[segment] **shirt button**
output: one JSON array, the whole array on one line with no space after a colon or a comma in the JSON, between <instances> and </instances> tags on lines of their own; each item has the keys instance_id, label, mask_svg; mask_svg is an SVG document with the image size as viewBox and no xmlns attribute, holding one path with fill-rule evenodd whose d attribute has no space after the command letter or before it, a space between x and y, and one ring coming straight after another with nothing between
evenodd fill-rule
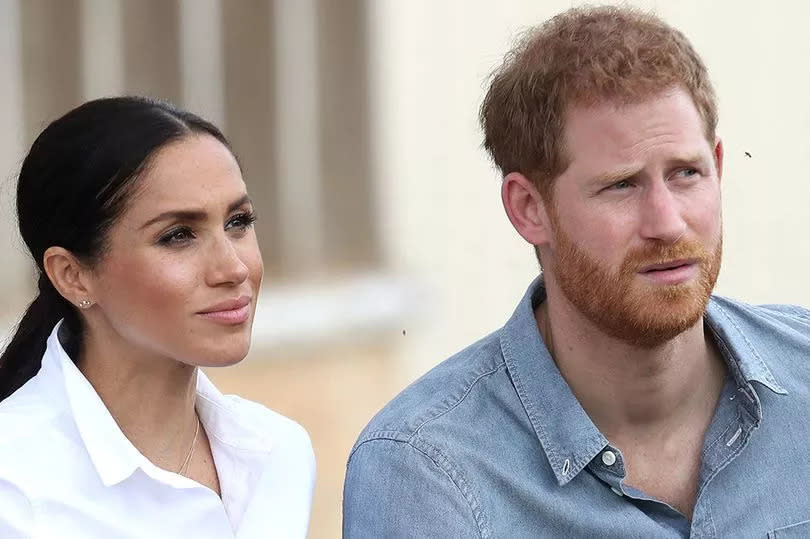
<instances>
[{"instance_id":1,"label":"shirt button","mask_svg":"<svg viewBox=\"0 0 810 539\"><path fill-rule=\"evenodd\" d=\"M612 466L617 461L616 456L613 452L608 450L608 451L603 452L601 458L603 463L607 466Z\"/></svg>"}]
</instances>

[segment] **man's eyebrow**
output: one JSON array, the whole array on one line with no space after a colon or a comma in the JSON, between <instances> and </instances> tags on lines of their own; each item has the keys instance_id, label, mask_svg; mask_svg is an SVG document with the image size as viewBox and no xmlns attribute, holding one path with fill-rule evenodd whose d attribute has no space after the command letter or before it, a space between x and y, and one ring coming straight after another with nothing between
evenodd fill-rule
<instances>
[{"instance_id":1,"label":"man's eyebrow","mask_svg":"<svg viewBox=\"0 0 810 539\"><path fill-rule=\"evenodd\" d=\"M197 222L205 220L208 214L205 211L198 209L181 209L177 210L171 210L163 212L145 222L139 229L143 229L155 223L168 220L197 221ZM227 213L231 212L242 206L251 202L249 196L246 194L232 203L228 206Z\"/></svg>"},{"instance_id":2,"label":"man's eyebrow","mask_svg":"<svg viewBox=\"0 0 810 539\"><path fill-rule=\"evenodd\" d=\"M706 156L698 152L694 153L676 157L668 161L670 165L689 165L700 164L706 162Z\"/></svg>"},{"instance_id":3,"label":"man's eyebrow","mask_svg":"<svg viewBox=\"0 0 810 539\"><path fill-rule=\"evenodd\" d=\"M635 176L640 173L642 169L637 167L627 167L605 173L597 176L593 179L593 183L603 185L609 185ZM706 157L699 152L691 154L686 154L672 158L666 161L668 166L697 165L706 162Z\"/></svg>"},{"instance_id":4,"label":"man's eyebrow","mask_svg":"<svg viewBox=\"0 0 810 539\"><path fill-rule=\"evenodd\" d=\"M626 167L628 168L619 169L599 175L594 178L593 183L602 184L612 184L620 181L625 180L638 174L641 169L637 167Z\"/></svg>"}]
</instances>

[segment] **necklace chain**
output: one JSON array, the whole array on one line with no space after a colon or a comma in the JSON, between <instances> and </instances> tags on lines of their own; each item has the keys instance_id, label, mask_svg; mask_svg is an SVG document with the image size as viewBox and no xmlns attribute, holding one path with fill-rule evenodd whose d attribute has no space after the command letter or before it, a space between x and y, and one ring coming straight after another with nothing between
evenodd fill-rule
<instances>
[{"instance_id":1,"label":"necklace chain","mask_svg":"<svg viewBox=\"0 0 810 539\"><path fill-rule=\"evenodd\" d=\"M182 465L177 473L181 475L185 473L193 455L200 428L200 423L199 418L195 413L196 424L194 436L191 445Z\"/></svg>"}]
</instances>

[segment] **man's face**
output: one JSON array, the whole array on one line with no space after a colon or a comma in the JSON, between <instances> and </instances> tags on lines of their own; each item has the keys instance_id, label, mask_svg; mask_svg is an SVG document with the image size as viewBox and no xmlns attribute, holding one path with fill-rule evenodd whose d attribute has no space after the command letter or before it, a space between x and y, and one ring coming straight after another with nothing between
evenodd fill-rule
<instances>
[{"instance_id":1,"label":"man's face","mask_svg":"<svg viewBox=\"0 0 810 539\"><path fill-rule=\"evenodd\" d=\"M721 145L711 146L705 138L702 121L689 95L676 88L640 103L620 106L605 103L589 107L574 107L568 111L565 142L571 165L555 182L553 202L548 207L554 237L542 253L547 281L552 288L556 284L570 303L606 334L637 345L650 347L662 344L699 322L719 273L722 248L720 187Z\"/></svg>"}]
</instances>

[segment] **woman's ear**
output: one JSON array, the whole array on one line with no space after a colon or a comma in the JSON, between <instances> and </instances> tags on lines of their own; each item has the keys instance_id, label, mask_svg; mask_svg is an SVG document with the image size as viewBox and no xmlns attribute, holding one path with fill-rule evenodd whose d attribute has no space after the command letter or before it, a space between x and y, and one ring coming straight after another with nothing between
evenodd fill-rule
<instances>
[{"instance_id":1,"label":"woman's ear","mask_svg":"<svg viewBox=\"0 0 810 539\"><path fill-rule=\"evenodd\" d=\"M88 286L88 271L71 252L61 247L54 246L48 248L43 255L43 266L47 275L54 287L66 300L79 307L85 308L93 304L92 292Z\"/></svg>"},{"instance_id":2,"label":"woman's ear","mask_svg":"<svg viewBox=\"0 0 810 539\"><path fill-rule=\"evenodd\" d=\"M509 219L515 229L526 241L535 246L546 245L552 237L548 213L543 199L533 182L521 173L511 172L504 177L501 192L503 204Z\"/></svg>"}]
</instances>

